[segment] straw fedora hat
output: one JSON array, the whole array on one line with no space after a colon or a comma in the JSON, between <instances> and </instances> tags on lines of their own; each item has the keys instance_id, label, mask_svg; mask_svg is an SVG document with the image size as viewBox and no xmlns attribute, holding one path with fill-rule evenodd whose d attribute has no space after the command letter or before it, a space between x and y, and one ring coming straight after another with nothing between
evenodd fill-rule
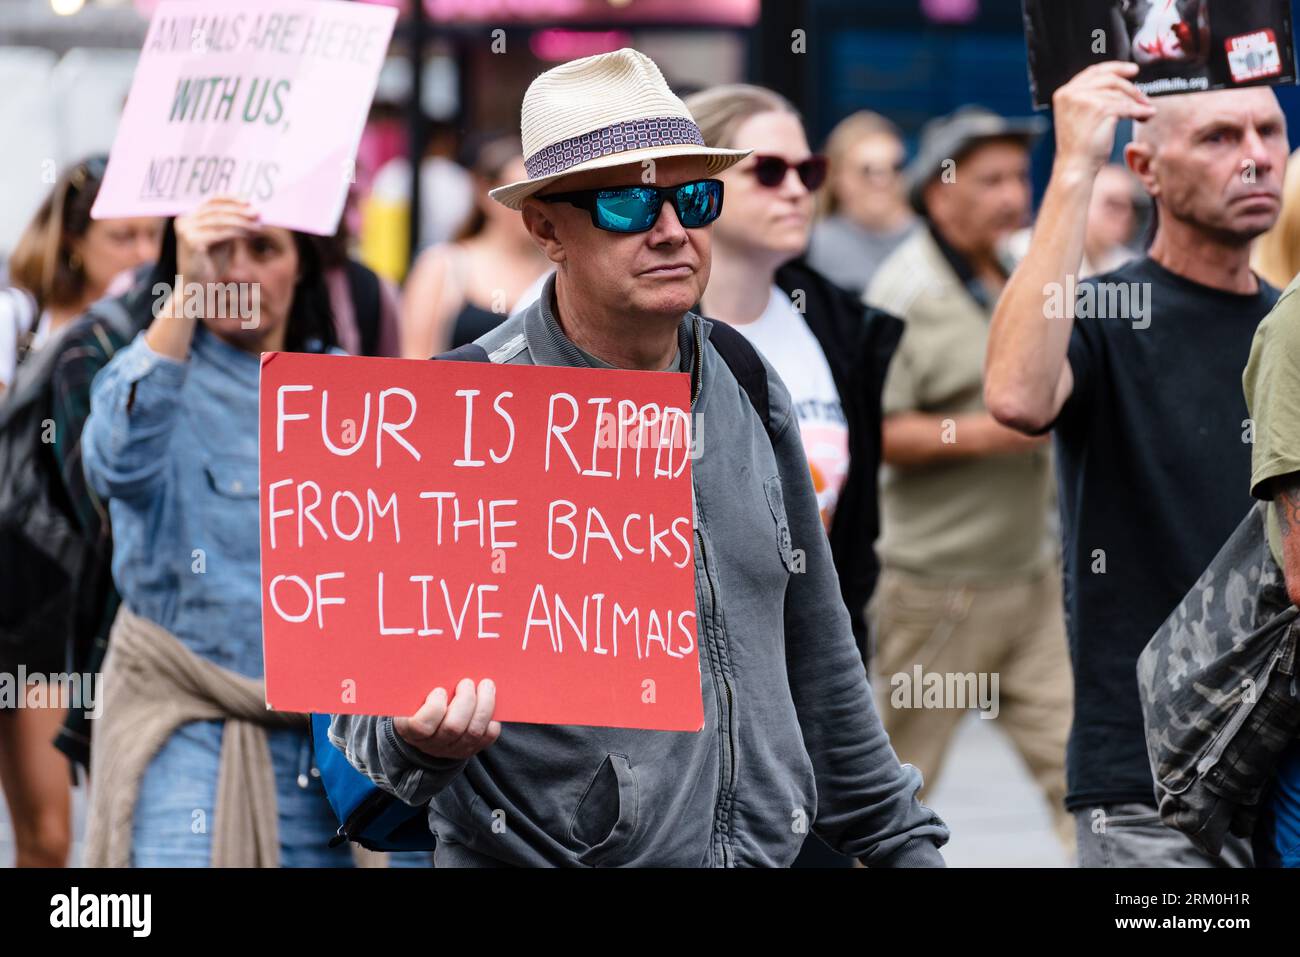
<instances>
[{"instance_id":1,"label":"straw fedora hat","mask_svg":"<svg viewBox=\"0 0 1300 957\"><path fill-rule=\"evenodd\" d=\"M520 209L524 200L555 180L574 173L678 156L706 156L709 175L716 174L742 160L753 151L708 148L687 106L670 89L655 62L640 52L626 48L613 52L570 61L541 74L530 85L524 97L521 112L521 137L528 179L493 189L488 195L509 208Z\"/></svg>"}]
</instances>

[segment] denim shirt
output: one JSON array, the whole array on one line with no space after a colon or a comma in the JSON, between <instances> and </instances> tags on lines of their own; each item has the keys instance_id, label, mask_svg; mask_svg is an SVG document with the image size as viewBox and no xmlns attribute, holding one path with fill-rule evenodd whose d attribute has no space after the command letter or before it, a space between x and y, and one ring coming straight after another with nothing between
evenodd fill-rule
<instances>
[{"instance_id":1,"label":"denim shirt","mask_svg":"<svg viewBox=\"0 0 1300 957\"><path fill-rule=\"evenodd\" d=\"M152 351L142 333L97 375L92 387L91 412L82 438L84 467L89 484L109 501L114 538L113 575L124 602L136 613L168 629L191 651L227 669L255 678L263 675L258 490L258 407L259 357L226 344L200 325L195 332L188 361L177 361Z\"/></svg>"}]
</instances>

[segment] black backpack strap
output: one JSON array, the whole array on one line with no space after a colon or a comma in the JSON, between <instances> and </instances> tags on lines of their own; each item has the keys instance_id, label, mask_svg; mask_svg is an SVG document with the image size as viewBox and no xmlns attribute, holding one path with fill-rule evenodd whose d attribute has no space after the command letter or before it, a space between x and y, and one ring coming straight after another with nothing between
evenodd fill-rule
<instances>
[{"instance_id":1,"label":"black backpack strap","mask_svg":"<svg viewBox=\"0 0 1300 957\"><path fill-rule=\"evenodd\" d=\"M87 315L102 323L124 343L130 343L140 328L136 324L125 302L120 298L106 299L96 303L87 311ZM104 343L106 355L111 359L118 347L114 342Z\"/></svg>"},{"instance_id":2,"label":"black backpack strap","mask_svg":"<svg viewBox=\"0 0 1300 957\"><path fill-rule=\"evenodd\" d=\"M473 362L489 362L490 358L486 350L475 343L468 343L449 351L431 357L432 360L443 360Z\"/></svg>"},{"instance_id":3,"label":"black backpack strap","mask_svg":"<svg viewBox=\"0 0 1300 957\"><path fill-rule=\"evenodd\" d=\"M709 340L732 372L759 416L771 438L772 432L767 371L757 351L745 337L723 322L715 321L711 323ZM479 362L490 361L488 354L484 348L473 342L432 357L436 360Z\"/></svg>"},{"instance_id":4,"label":"black backpack strap","mask_svg":"<svg viewBox=\"0 0 1300 957\"><path fill-rule=\"evenodd\" d=\"M711 322L709 339L747 395L770 437L774 437L772 431L767 371L757 350L744 336L723 322L715 320Z\"/></svg>"}]
</instances>

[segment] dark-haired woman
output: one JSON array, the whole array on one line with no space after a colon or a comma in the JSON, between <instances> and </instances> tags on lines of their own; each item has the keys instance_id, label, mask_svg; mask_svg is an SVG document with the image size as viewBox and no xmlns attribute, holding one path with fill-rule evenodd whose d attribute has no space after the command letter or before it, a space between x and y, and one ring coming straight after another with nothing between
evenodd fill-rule
<instances>
[{"instance_id":1,"label":"dark-haired woman","mask_svg":"<svg viewBox=\"0 0 1300 957\"><path fill-rule=\"evenodd\" d=\"M0 289L0 402L15 380L20 360L31 351L51 345L75 317L102 296L117 275L156 258L162 221L153 218L90 220L90 214L105 168L105 159L96 156L74 166L60 176L19 239L8 264L11 285ZM52 743L67 710L49 683L41 691L35 684L50 674L64 671L64 646L42 631L38 648L26 639L0 647L0 674L17 675L20 665L31 678L15 693L22 696L23 707L0 707L0 778L13 827L17 866L65 866L71 845L71 797L69 764ZM5 562L26 562L26 555L8 554ZM18 585L0 574L0 588ZM28 707L29 698L41 706Z\"/></svg>"},{"instance_id":2,"label":"dark-haired woman","mask_svg":"<svg viewBox=\"0 0 1300 957\"><path fill-rule=\"evenodd\" d=\"M311 749L303 717L265 710L262 677L257 450L259 354L266 351L333 351L333 328L317 248L308 236L260 224L252 208L234 199L214 199L179 219L166 236L157 275L178 277L180 288L159 283L156 319L97 376L82 441L85 473L94 491L109 503L114 539L113 572L122 600L103 670L103 708L93 738L86 866L345 866L352 863L348 848L325 846L337 827L318 780L311 773ZM214 282L241 291L218 316L192 314Z\"/></svg>"},{"instance_id":3,"label":"dark-haired woman","mask_svg":"<svg viewBox=\"0 0 1300 957\"><path fill-rule=\"evenodd\" d=\"M59 178L20 238L8 262L10 288L0 289L0 395L11 385L17 363L27 351L41 347L103 295L117 276L157 257L162 221L155 218L91 220L90 215L107 162L103 157L91 157L68 170Z\"/></svg>"},{"instance_id":4,"label":"dark-haired woman","mask_svg":"<svg viewBox=\"0 0 1300 957\"><path fill-rule=\"evenodd\" d=\"M478 151L472 170L477 202L470 218L451 242L429 248L417 259L407 280L402 303L402 355L408 358L423 358L473 341L505 320L518 300L550 266L532 241L522 223L521 214L487 198L489 189L527 177L518 137L499 137L487 140Z\"/></svg>"}]
</instances>

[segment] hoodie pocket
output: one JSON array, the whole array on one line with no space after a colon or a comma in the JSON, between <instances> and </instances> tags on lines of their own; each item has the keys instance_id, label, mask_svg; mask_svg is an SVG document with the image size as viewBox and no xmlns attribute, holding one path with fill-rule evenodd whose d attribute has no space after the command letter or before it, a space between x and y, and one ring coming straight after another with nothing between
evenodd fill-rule
<instances>
[{"instance_id":1,"label":"hoodie pocket","mask_svg":"<svg viewBox=\"0 0 1300 957\"><path fill-rule=\"evenodd\" d=\"M630 839L637 826L638 802L636 777L626 755L610 753L605 757L576 807L569 828L569 837L579 849L578 861L591 866L616 865L631 855Z\"/></svg>"},{"instance_id":2,"label":"hoodie pocket","mask_svg":"<svg viewBox=\"0 0 1300 957\"><path fill-rule=\"evenodd\" d=\"M795 568L792 540L786 510L784 504L781 479L777 474L766 479L764 483L764 490L771 513L776 524L776 536L779 553L783 564L788 572L793 573Z\"/></svg>"}]
</instances>

